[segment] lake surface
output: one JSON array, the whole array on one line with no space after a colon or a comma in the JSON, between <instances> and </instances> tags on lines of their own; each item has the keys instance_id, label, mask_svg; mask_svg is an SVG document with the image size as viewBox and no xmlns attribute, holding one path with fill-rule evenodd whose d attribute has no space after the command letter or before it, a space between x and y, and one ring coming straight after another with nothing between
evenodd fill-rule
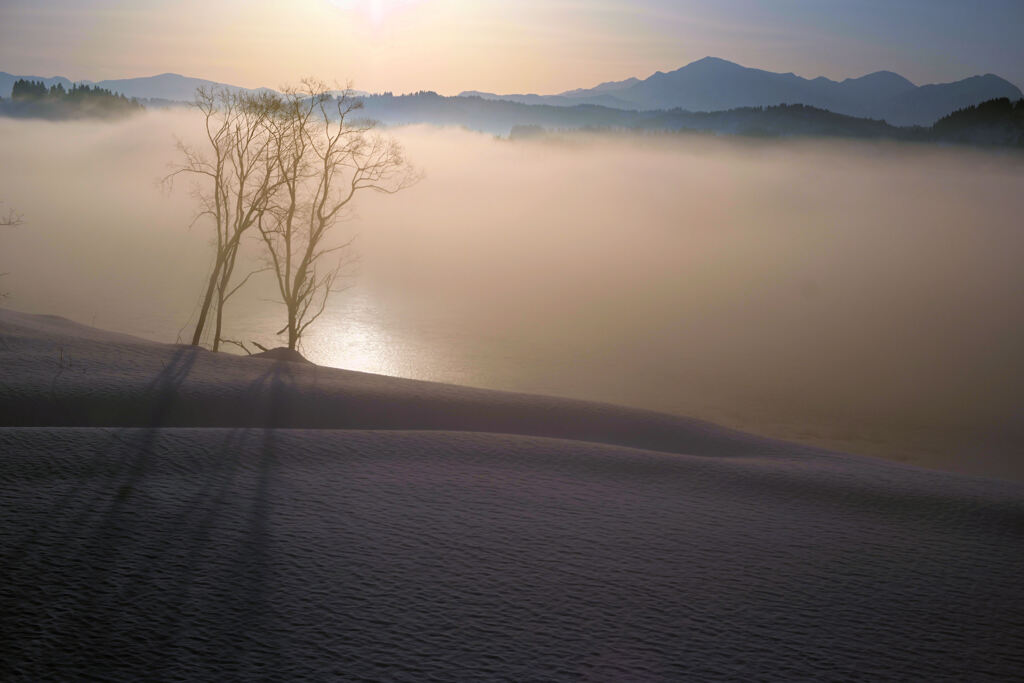
<instances>
[{"instance_id":1,"label":"lake surface","mask_svg":"<svg viewBox=\"0 0 1024 683\"><path fill-rule=\"evenodd\" d=\"M853 349L832 348L837 363L844 354L855 365L824 376L774 376L768 371L744 376L721 364L721 358L703 358L687 346L686 336L656 337L651 330L637 329L634 335L599 335L569 327L543 326L526 315L488 318L484 312L408 305L407 301L396 301L364 284L338 295L301 344L302 353L317 364L366 372L511 391L547 394L613 403L702 418L719 424L764 435L935 468L1000 477L1021 478L1020 459L1024 443L1015 421L970 409L969 402L995 401L998 387L982 387L962 396L964 411L945 412L942 400L958 390L956 376L934 377L930 385L920 387L919 400L902 403L891 396L873 395L870 390L895 385L892 380L873 376ZM281 325L282 308L254 307L233 313L230 325L233 336L270 346L276 339L267 332ZM751 356L763 358L766 350L752 337L747 345ZM851 378L858 372L865 372L866 394ZM984 370L984 364L965 357L964 361ZM168 330L153 338L167 338ZM831 377L837 385L825 386Z\"/></svg>"}]
</instances>

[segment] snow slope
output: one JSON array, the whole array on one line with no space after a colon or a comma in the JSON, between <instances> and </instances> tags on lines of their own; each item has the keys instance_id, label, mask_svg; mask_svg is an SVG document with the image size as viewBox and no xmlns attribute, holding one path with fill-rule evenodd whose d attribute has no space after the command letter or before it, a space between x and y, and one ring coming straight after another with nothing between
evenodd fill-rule
<instances>
[{"instance_id":1,"label":"snow slope","mask_svg":"<svg viewBox=\"0 0 1024 683\"><path fill-rule=\"evenodd\" d=\"M0 679L375 680L967 680L1009 680L1024 670L1024 485L936 472L756 438L683 418L566 400L475 390L155 344L46 317L0 311L0 614L3 638Z\"/></svg>"}]
</instances>

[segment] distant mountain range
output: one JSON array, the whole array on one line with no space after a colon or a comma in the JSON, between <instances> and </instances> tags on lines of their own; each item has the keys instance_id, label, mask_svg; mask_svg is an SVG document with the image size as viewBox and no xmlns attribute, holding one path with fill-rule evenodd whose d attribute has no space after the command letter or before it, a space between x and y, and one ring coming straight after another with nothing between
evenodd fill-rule
<instances>
[{"instance_id":1,"label":"distant mountain range","mask_svg":"<svg viewBox=\"0 0 1024 683\"><path fill-rule=\"evenodd\" d=\"M46 77L15 75L0 71L0 97L6 98L10 97L14 83L20 79L43 82L47 87L60 84L67 89L73 84L97 86L119 94L144 100L161 100L169 102L192 102L198 87L208 87L226 88L231 91L254 92L277 92L269 88L249 88L171 73L167 73L148 77L106 80L96 82L87 80L73 81L61 76ZM356 94L362 95L361 91L352 91ZM342 91L329 91L336 94Z\"/></svg>"},{"instance_id":2,"label":"distant mountain range","mask_svg":"<svg viewBox=\"0 0 1024 683\"><path fill-rule=\"evenodd\" d=\"M956 82L917 86L898 74L883 71L838 82L821 77L813 79L747 68L716 57L705 57L673 72L659 72L643 80L635 78L566 91L556 95L514 94L503 95L473 90L463 91L460 96L559 106L593 104L617 110L649 111L679 109L691 112L717 112L750 106L769 106L777 104L804 104L839 114L870 119L881 119L895 126L930 125L951 112L992 98L1003 97L1015 100L1024 96L1016 85L991 74L975 76ZM250 88L172 74L156 76L100 81L78 81L142 99L190 101L199 86L216 86L252 92L269 88ZM17 76L0 72L0 97L8 97L15 80L22 78L70 87L73 82L60 76L49 78Z\"/></svg>"},{"instance_id":3,"label":"distant mountain range","mask_svg":"<svg viewBox=\"0 0 1024 683\"><path fill-rule=\"evenodd\" d=\"M404 96L358 94L364 99L366 116L388 123L436 123L467 126L503 135L516 126L541 126L549 128L611 127L709 130L724 133L760 131L771 134L832 134L877 136L894 134L859 119L883 120L891 126L928 126L954 111L1002 97L1012 102L1024 97L1019 88L995 75L976 76L952 83L918 86L898 74L884 71L838 82L821 77L810 80L795 76L748 68L709 56L669 73L658 72L646 79L632 78L554 95L498 95L468 90L453 98L425 92ZM149 106L192 101L197 86L219 87L248 92L264 91L169 73L154 77L82 82L142 100ZM9 98L14 82L21 78L69 88L73 82L63 77L16 76L0 71L0 97ZM753 111L783 104L803 106L763 112Z\"/></svg>"},{"instance_id":4,"label":"distant mountain range","mask_svg":"<svg viewBox=\"0 0 1024 683\"><path fill-rule=\"evenodd\" d=\"M718 58L706 57L674 71L657 73L644 80L633 78L622 81L604 83L593 88L567 91L557 95L500 95L475 91L465 91L459 95L535 104L570 106L585 104L639 111L679 108L690 111L720 111L743 107L772 106L782 104L803 104L851 116L884 120L893 125L928 125L955 110L995 98L1019 99L1024 96L1017 86L993 74L975 76L951 83L918 86L894 72L882 71L837 82L823 77L807 79L788 73L784 74L749 68Z\"/></svg>"},{"instance_id":5,"label":"distant mountain range","mask_svg":"<svg viewBox=\"0 0 1024 683\"><path fill-rule=\"evenodd\" d=\"M531 104L474 97L444 97L431 91L407 95L371 95L363 98L365 115L389 125L426 124L463 127L516 138L556 135L575 130L595 132L632 132L638 134L684 134L737 135L747 137L826 137L893 140L927 143L952 143L1004 147L1024 147L1024 98L1013 102L1006 98L995 99L950 113L931 126L897 127L880 120L849 116L802 104L746 107L708 112L692 112L677 108L645 111L628 110L585 104L570 107L545 104Z\"/></svg>"}]
</instances>

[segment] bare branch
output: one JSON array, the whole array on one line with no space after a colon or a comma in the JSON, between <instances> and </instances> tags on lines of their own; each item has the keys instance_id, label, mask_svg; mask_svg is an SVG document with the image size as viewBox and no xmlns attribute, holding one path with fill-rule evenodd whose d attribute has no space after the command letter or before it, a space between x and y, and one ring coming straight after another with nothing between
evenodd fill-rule
<instances>
[{"instance_id":1,"label":"bare branch","mask_svg":"<svg viewBox=\"0 0 1024 683\"><path fill-rule=\"evenodd\" d=\"M224 296L224 300L227 300L243 286L244 286L253 275L271 270L268 266L251 271L233 288L228 291Z\"/></svg>"},{"instance_id":2,"label":"bare branch","mask_svg":"<svg viewBox=\"0 0 1024 683\"><path fill-rule=\"evenodd\" d=\"M251 351L245 346L243 342L235 340L225 338L221 338L221 342L223 343L236 345L246 352L247 355L253 355Z\"/></svg>"}]
</instances>

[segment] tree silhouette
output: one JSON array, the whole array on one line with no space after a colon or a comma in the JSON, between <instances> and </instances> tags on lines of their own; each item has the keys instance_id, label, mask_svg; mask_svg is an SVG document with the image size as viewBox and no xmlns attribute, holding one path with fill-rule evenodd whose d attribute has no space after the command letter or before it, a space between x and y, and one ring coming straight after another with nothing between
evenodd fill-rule
<instances>
[{"instance_id":1,"label":"tree silhouette","mask_svg":"<svg viewBox=\"0 0 1024 683\"><path fill-rule=\"evenodd\" d=\"M417 182L419 174L405 161L401 147L394 141L373 133L374 123L355 120L354 115L363 105L352 97L348 88L341 97L332 97L323 82L306 79L298 89L287 89L273 119L273 140L278 188L269 207L257 222L286 312L286 321L279 333L287 333L287 348L294 350L306 329L322 315L330 294L337 291L337 282L345 264L350 261L351 238L340 243L331 240L335 227L343 220L357 194L365 190L392 194Z\"/></svg>"},{"instance_id":2,"label":"tree silhouette","mask_svg":"<svg viewBox=\"0 0 1024 683\"><path fill-rule=\"evenodd\" d=\"M15 227L24 223L22 216L10 208L6 214L0 214L0 227ZM10 294L4 291L0 291L0 299L5 298ZM0 273L0 278L8 274L5 271L4 273Z\"/></svg>"},{"instance_id":3,"label":"tree silhouette","mask_svg":"<svg viewBox=\"0 0 1024 683\"><path fill-rule=\"evenodd\" d=\"M269 93L253 94L233 91L223 88L199 88L193 105L204 117L206 143L201 150L178 141L177 147L184 161L163 180L170 185L178 175L187 175L196 179L195 195L201 207L193 223L205 218L213 222L215 233L213 262L202 300L191 344L200 345L212 310L214 316L213 349L218 351L222 338L223 313L226 303L248 278L237 284L232 280L242 238L266 211L280 181L272 146L275 141L272 129L272 118L281 105L280 97Z\"/></svg>"}]
</instances>

